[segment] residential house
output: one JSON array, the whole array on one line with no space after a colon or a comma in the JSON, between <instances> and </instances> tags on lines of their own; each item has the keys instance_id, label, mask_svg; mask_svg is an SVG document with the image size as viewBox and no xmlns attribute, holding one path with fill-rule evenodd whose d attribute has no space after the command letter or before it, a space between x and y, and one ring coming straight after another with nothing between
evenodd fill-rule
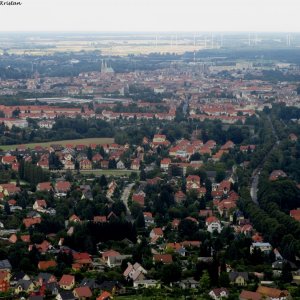
<instances>
[{"instance_id":1,"label":"residential house","mask_svg":"<svg viewBox=\"0 0 300 300\"><path fill-rule=\"evenodd\" d=\"M92 292L88 286L80 286L82 287L78 287L74 289L73 293L76 299L83 300L84 300L88 299L92 297Z\"/></svg>"},{"instance_id":2,"label":"residential house","mask_svg":"<svg viewBox=\"0 0 300 300\"><path fill-rule=\"evenodd\" d=\"M216 288L212 290L209 293L209 295L212 299L217 300L221 300L227 298L228 298L229 294L229 293L228 289L224 288Z\"/></svg>"},{"instance_id":3,"label":"residential house","mask_svg":"<svg viewBox=\"0 0 300 300\"><path fill-rule=\"evenodd\" d=\"M45 191L49 192L52 191L52 186L51 182L40 182L42 183L38 183L37 186L37 191Z\"/></svg>"},{"instance_id":4,"label":"residential house","mask_svg":"<svg viewBox=\"0 0 300 300\"><path fill-rule=\"evenodd\" d=\"M275 181L279 179L280 178L286 178L287 176L287 175L284 171L280 170L275 170L273 171L272 171L269 177L270 182L271 181Z\"/></svg>"},{"instance_id":5,"label":"residential house","mask_svg":"<svg viewBox=\"0 0 300 300\"><path fill-rule=\"evenodd\" d=\"M113 299L112 294L106 291L103 291L100 296L97 297L96 300L108 300Z\"/></svg>"},{"instance_id":6,"label":"residential house","mask_svg":"<svg viewBox=\"0 0 300 300\"><path fill-rule=\"evenodd\" d=\"M230 272L229 274L229 278L232 285L233 284L240 286L244 286L247 285L248 277L248 273L246 272Z\"/></svg>"},{"instance_id":7,"label":"residential house","mask_svg":"<svg viewBox=\"0 0 300 300\"><path fill-rule=\"evenodd\" d=\"M39 273L37 277L36 282L39 286L43 286L43 285L55 282L57 282L57 281L56 277L52 274L48 273Z\"/></svg>"},{"instance_id":8,"label":"residential house","mask_svg":"<svg viewBox=\"0 0 300 300\"><path fill-rule=\"evenodd\" d=\"M251 291L244 290L240 293L239 297L239 300L262 300L263 298L263 296L259 293Z\"/></svg>"},{"instance_id":9,"label":"residential house","mask_svg":"<svg viewBox=\"0 0 300 300\"><path fill-rule=\"evenodd\" d=\"M141 206L144 207L145 205L145 199L144 195L140 194L133 194L132 197L132 201L137 203Z\"/></svg>"},{"instance_id":10,"label":"residential house","mask_svg":"<svg viewBox=\"0 0 300 300\"><path fill-rule=\"evenodd\" d=\"M55 185L55 190L57 194L62 195L66 195L66 193L70 191L71 187L71 183L68 181L58 181Z\"/></svg>"},{"instance_id":11,"label":"residential house","mask_svg":"<svg viewBox=\"0 0 300 300\"><path fill-rule=\"evenodd\" d=\"M186 187L187 191L195 190L199 192L201 186L200 183L200 177L197 175L189 175L186 179Z\"/></svg>"},{"instance_id":12,"label":"residential house","mask_svg":"<svg viewBox=\"0 0 300 300\"><path fill-rule=\"evenodd\" d=\"M172 255L170 254L154 254L153 259L154 262L156 263L160 263L160 262L164 264L171 264L173 262Z\"/></svg>"},{"instance_id":13,"label":"residential house","mask_svg":"<svg viewBox=\"0 0 300 300\"><path fill-rule=\"evenodd\" d=\"M46 207L47 209L47 204L45 200L41 199L40 200L36 200L33 205L33 209L38 211L41 212L45 212Z\"/></svg>"},{"instance_id":14,"label":"residential house","mask_svg":"<svg viewBox=\"0 0 300 300\"><path fill-rule=\"evenodd\" d=\"M65 290L72 290L74 288L75 284L75 277L72 275L66 275L64 274L61 278L59 282L58 283L60 287L61 288Z\"/></svg>"},{"instance_id":15,"label":"residential house","mask_svg":"<svg viewBox=\"0 0 300 300\"><path fill-rule=\"evenodd\" d=\"M41 270L46 270L50 268L54 268L58 265L57 264L55 260L49 260L47 261L39 261L38 265L38 269Z\"/></svg>"},{"instance_id":16,"label":"residential house","mask_svg":"<svg viewBox=\"0 0 300 300\"><path fill-rule=\"evenodd\" d=\"M178 203L180 203L186 200L186 196L181 190L175 193L175 201Z\"/></svg>"},{"instance_id":17,"label":"residential house","mask_svg":"<svg viewBox=\"0 0 300 300\"><path fill-rule=\"evenodd\" d=\"M92 168L92 162L90 160L86 159L82 159L79 163L80 169L83 170L91 170Z\"/></svg>"},{"instance_id":18,"label":"residential house","mask_svg":"<svg viewBox=\"0 0 300 300\"><path fill-rule=\"evenodd\" d=\"M151 212L143 212L143 214L145 222L146 227L148 227L155 224L155 222Z\"/></svg>"},{"instance_id":19,"label":"residential house","mask_svg":"<svg viewBox=\"0 0 300 300\"><path fill-rule=\"evenodd\" d=\"M72 291L60 291L57 295L55 299L56 300L76 300Z\"/></svg>"},{"instance_id":20,"label":"residential house","mask_svg":"<svg viewBox=\"0 0 300 300\"><path fill-rule=\"evenodd\" d=\"M196 289L200 286L199 281L195 280L192 278L186 278L188 279L181 280L179 283L179 287L182 289Z\"/></svg>"},{"instance_id":21,"label":"residential house","mask_svg":"<svg viewBox=\"0 0 300 300\"><path fill-rule=\"evenodd\" d=\"M171 165L171 160L169 158L165 158L161 160L160 164L160 168L165 171L167 171L169 168L170 163Z\"/></svg>"},{"instance_id":22,"label":"residential house","mask_svg":"<svg viewBox=\"0 0 300 300\"><path fill-rule=\"evenodd\" d=\"M206 223L207 231L211 233L214 233L212 232L217 231L219 233L221 232L222 228L221 223L218 218L214 217L216 216L211 216L206 219Z\"/></svg>"},{"instance_id":23,"label":"residential house","mask_svg":"<svg viewBox=\"0 0 300 300\"><path fill-rule=\"evenodd\" d=\"M10 276L11 278L10 272L9 272L6 270L1 270L0 273L0 292L5 293L9 290L10 286Z\"/></svg>"},{"instance_id":24,"label":"residential house","mask_svg":"<svg viewBox=\"0 0 300 300\"><path fill-rule=\"evenodd\" d=\"M250 253L252 253L254 248L260 249L261 252L265 254L269 254L272 250L272 247L270 243L264 242L266 243L262 242L253 242L251 246L250 247Z\"/></svg>"},{"instance_id":25,"label":"residential house","mask_svg":"<svg viewBox=\"0 0 300 300\"><path fill-rule=\"evenodd\" d=\"M131 164L131 170L139 170L140 168L140 160L138 159L134 159Z\"/></svg>"},{"instance_id":26,"label":"residential house","mask_svg":"<svg viewBox=\"0 0 300 300\"><path fill-rule=\"evenodd\" d=\"M184 257L186 254L186 250L182 244L174 242L175 243L167 243L166 246L166 251L170 251L170 250L175 252L176 253L180 254L179 255Z\"/></svg>"},{"instance_id":27,"label":"residential house","mask_svg":"<svg viewBox=\"0 0 300 300\"><path fill-rule=\"evenodd\" d=\"M146 276L147 272L139 263L135 263L133 266L129 261L126 269L123 273L123 276L128 280L133 280L133 282L143 280L145 279L145 274Z\"/></svg>"},{"instance_id":28,"label":"residential house","mask_svg":"<svg viewBox=\"0 0 300 300\"><path fill-rule=\"evenodd\" d=\"M135 281L133 285L135 289L144 288L155 288L159 289L161 286L161 285L158 281L151 279L147 279L143 280Z\"/></svg>"},{"instance_id":29,"label":"residential house","mask_svg":"<svg viewBox=\"0 0 300 300\"><path fill-rule=\"evenodd\" d=\"M15 287L14 292L16 294L20 294L18 293L24 292L28 294L34 291L35 287L34 283L30 280L24 280L22 279L18 281Z\"/></svg>"},{"instance_id":30,"label":"residential house","mask_svg":"<svg viewBox=\"0 0 300 300\"><path fill-rule=\"evenodd\" d=\"M280 290L276 288L269 287L263 286L259 286L256 291L257 293L261 294L263 299L265 298L271 300L284 300L289 299L289 292L286 290Z\"/></svg>"},{"instance_id":31,"label":"residential house","mask_svg":"<svg viewBox=\"0 0 300 300\"><path fill-rule=\"evenodd\" d=\"M296 221L300 221L300 209L293 209L295 210L290 210L290 216L296 220Z\"/></svg>"},{"instance_id":32,"label":"residential house","mask_svg":"<svg viewBox=\"0 0 300 300\"><path fill-rule=\"evenodd\" d=\"M151 242L154 243L160 238L163 238L163 232L161 228L153 228L150 233Z\"/></svg>"},{"instance_id":33,"label":"residential house","mask_svg":"<svg viewBox=\"0 0 300 300\"><path fill-rule=\"evenodd\" d=\"M122 169L120 170L125 169L125 163L124 165L123 161L119 160L117 163L116 167L118 168L116 169Z\"/></svg>"}]
</instances>

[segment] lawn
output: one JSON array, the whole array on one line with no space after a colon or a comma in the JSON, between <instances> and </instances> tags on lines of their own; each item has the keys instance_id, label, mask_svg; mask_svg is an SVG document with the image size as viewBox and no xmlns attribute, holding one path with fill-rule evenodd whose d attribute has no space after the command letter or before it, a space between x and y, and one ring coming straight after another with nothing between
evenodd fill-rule
<instances>
[{"instance_id":1,"label":"lawn","mask_svg":"<svg viewBox=\"0 0 300 300\"><path fill-rule=\"evenodd\" d=\"M109 170L101 169L96 169L92 170L80 170L80 173L83 174L90 174L99 175L116 176L130 176L131 173L135 173L139 174L140 172L141 171L131 170L123 170L107 169Z\"/></svg>"},{"instance_id":2,"label":"lawn","mask_svg":"<svg viewBox=\"0 0 300 300\"><path fill-rule=\"evenodd\" d=\"M59 144L64 146L68 144L77 145L87 145L94 144L101 145L114 143L114 139L112 138L87 138L83 139L65 140L58 141L54 141L37 143L22 144L26 146L28 148L32 149L36 146L48 147L52 144ZM1 149L5 151L10 150L14 150L19 146L21 145L21 144L14 144L16 145L1 145L0 148Z\"/></svg>"}]
</instances>

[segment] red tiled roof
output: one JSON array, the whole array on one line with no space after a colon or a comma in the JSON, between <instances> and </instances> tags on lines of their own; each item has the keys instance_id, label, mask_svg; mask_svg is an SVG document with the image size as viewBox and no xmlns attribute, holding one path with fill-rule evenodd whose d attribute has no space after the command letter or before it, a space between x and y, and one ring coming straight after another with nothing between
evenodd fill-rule
<instances>
[{"instance_id":1,"label":"red tiled roof","mask_svg":"<svg viewBox=\"0 0 300 300\"><path fill-rule=\"evenodd\" d=\"M172 255L170 254L155 254L153 257L153 258L156 263L161 262L167 264L171 263L173 262Z\"/></svg>"},{"instance_id":2,"label":"red tiled roof","mask_svg":"<svg viewBox=\"0 0 300 300\"><path fill-rule=\"evenodd\" d=\"M52 267L56 267L57 265L56 261L52 260L48 260L50 261L40 261L38 264L38 269L41 270L46 270Z\"/></svg>"},{"instance_id":3,"label":"red tiled roof","mask_svg":"<svg viewBox=\"0 0 300 300\"><path fill-rule=\"evenodd\" d=\"M59 283L60 286L68 286L72 285L75 281L75 277L72 275L63 275L60 280Z\"/></svg>"},{"instance_id":4,"label":"red tiled roof","mask_svg":"<svg viewBox=\"0 0 300 300\"><path fill-rule=\"evenodd\" d=\"M92 293L89 287L87 286L81 286L83 287L78 287L74 289L74 293L75 293L77 297L81 298L85 298L92 297Z\"/></svg>"}]
</instances>

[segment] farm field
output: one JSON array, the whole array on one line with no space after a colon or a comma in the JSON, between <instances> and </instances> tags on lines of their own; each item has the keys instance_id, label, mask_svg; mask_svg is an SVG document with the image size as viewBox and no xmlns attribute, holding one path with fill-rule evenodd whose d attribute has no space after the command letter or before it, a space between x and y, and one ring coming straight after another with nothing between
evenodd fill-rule
<instances>
[{"instance_id":1,"label":"farm field","mask_svg":"<svg viewBox=\"0 0 300 300\"><path fill-rule=\"evenodd\" d=\"M58 141L54 141L37 143L22 144L23 145L24 145L28 148L32 149L36 146L38 146L47 147L53 144L60 144L64 146L68 144L77 145L86 145L95 144L99 145L110 144L114 142L114 138L87 138L83 139L65 140ZM16 145L0 145L0 149L5 150L3 151L11 150L15 150L18 146L22 145L20 144L14 144Z\"/></svg>"}]
</instances>

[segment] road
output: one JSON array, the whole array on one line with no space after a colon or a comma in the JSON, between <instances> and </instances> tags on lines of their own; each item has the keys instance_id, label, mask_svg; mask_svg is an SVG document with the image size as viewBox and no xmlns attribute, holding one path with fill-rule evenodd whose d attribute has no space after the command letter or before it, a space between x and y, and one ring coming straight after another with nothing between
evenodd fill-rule
<instances>
[{"instance_id":1,"label":"road","mask_svg":"<svg viewBox=\"0 0 300 300\"><path fill-rule=\"evenodd\" d=\"M263 166L270 153L272 152L274 148L278 146L280 143L279 137L278 136L275 130L271 120L269 116L268 118L270 122L273 135L275 136L276 142L273 146L271 150L269 151L260 164L253 172L252 174L251 181L250 194L253 202L257 204L258 204L257 195L258 189L258 185L260 173L263 168Z\"/></svg>"},{"instance_id":2,"label":"road","mask_svg":"<svg viewBox=\"0 0 300 300\"><path fill-rule=\"evenodd\" d=\"M131 215L128 205L128 201L130 193L134 185L134 183L130 183L132 184L129 184L125 187L121 196L121 202L122 200L124 204L125 204L127 212L127 216L131 216Z\"/></svg>"}]
</instances>

